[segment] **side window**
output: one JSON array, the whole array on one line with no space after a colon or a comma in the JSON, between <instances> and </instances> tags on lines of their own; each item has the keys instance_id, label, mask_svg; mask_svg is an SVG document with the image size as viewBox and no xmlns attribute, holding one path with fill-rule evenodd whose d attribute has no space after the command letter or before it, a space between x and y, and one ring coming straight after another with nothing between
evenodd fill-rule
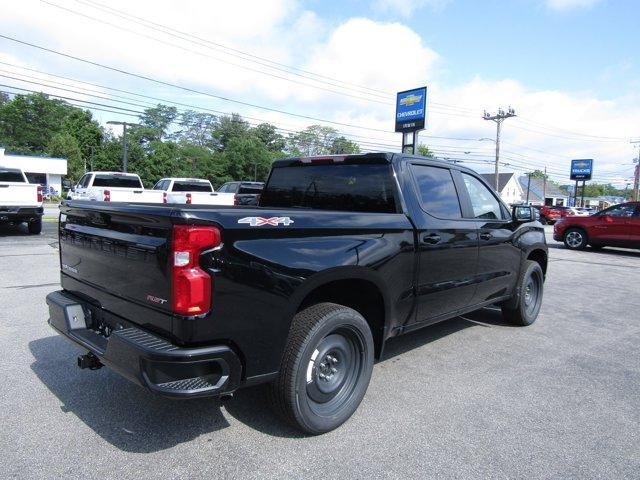
<instances>
[{"instance_id":1,"label":"side window","mask_svg":"<svg viewBox=\"0 0 640 480\"><path fill-rule=\"evenodd\" d=\"M600 215L615 217L629 217L634 215L635 205L627 204L621 204L623 205L618 205L610 208L601 212Z\"/></svg>"},{"instance_id":2,"label":"side window","mask_svg":"<svg viewBox=\"0 0 640 480\"><path fill-rule=\"evenodd\" d=\"M160 180L154 185L153 190L163 190L164 181L162 180Z\"/></svg>"},{"instance_id":3,"label":"side window","mask_svg":"<svg viewBox=\"0 0 640 480\"><path fill-rule=\"evenodd\" d=\"M496 198L493 194L480 180L469 174L463 173L462 175L471 200L474 217L481 219L504 219L500 202Z\"/></svg>"},{"instance_id":4,"label":"side window","mask_svg":"<svg viewBox=\"0 0 640 480\"><path fill-rule=\"evenodd\" d=\"M227 184L223 184L218 191L218 192L225 193L227 192L227 188L228 186Z\"/></svg>"},{"instance_id":5,"label":"side window","mask_svg":"<svg viewBox=\"0 0 640 480\"><path fill-rule=\"evenodd\" d=\"M449 169L416 164L411 164L410 167L419 191L422 209L430 214L440 218L462 218L459 200L453 179Z\"/></svg>"}]
</instances>

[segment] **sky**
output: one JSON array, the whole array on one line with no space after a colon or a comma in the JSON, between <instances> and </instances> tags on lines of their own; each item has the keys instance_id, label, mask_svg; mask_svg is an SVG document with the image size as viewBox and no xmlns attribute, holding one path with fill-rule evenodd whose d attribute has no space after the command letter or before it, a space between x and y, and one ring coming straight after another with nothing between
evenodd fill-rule
<instances>
[{"instance_id":1,"label":"sky","mask_svg":"<svg viewBox=\"0 0 640 480\"><path fill-rule=\"evenodd\" d=\"M546 167L552 179L568 184L570 159L594 158L594 180L624 186L632 181L633 159L639 152L629 140L640 139L640 61L638 57L640 2L629 0L341 0L177 1L75 0L4 0L0 22L0 90L11 92L43 91L91 109L98 121L119 120L135 122L137 113L152 104L173 102L181 110L190 108L210 112L239 113L255 124L266 120L280 127L285 134L318 123L334 127L369 151L399 151L401 139L393 130L395 92L426 85L428 89L427 127L418 137L440 157L460 161L481 172L493 171L494 141L478 139L495 137L495 123L481 119L484 112L513 107L518 115L503 122L500 170L521 173Z\"/></svg>"}]
</instances>

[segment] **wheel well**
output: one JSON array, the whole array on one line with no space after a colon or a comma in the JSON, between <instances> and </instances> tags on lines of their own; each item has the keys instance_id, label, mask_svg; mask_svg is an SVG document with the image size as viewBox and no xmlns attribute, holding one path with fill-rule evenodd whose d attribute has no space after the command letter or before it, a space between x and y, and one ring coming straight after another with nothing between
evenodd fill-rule
<instances>
[{"instance_id":1,"label":"wheel well","mask_svg":"<svg viewBox=\"0 0 640 480\"><path fill-rule=\"evenodd\" d=\"M384 339L385 312L383 295L375 284L366 280L354 279L352 280L341 280L333 281L318 287L307 295L299 306L298 312L317 303L328 302L339 304L354 309L364 317L371 329L374 342L376 359L381 357Z\"/></svg>"},{"instance_id":2,"label":"wheel well","mask_svg":"<svg viewBox=\"0 0 640 480\"><path fill-rule=\"evenodd\" d=\"M547 255L545 251L540 249L537 249L530 252L527 258L529 260L535 261L540 264L542 270L544 275L546 276L547 266Z\"/></svg>"}]
</instances>

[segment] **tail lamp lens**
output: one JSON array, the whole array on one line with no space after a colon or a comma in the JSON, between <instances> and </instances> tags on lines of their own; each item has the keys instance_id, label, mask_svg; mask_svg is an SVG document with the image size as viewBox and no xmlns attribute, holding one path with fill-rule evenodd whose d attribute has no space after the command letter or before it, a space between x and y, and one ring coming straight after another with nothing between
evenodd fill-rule
<instances>
[{"instance_id":1,"label":"tail lamp lens","mask_svg":"<svg viewBox=\"0 0 640 480\"><path fill-rule=\"evenodd\" d=\"M38 203L42 203L43 201L43 191L42 186L38 186L37 189L37 201Z\"/></svg>"},{"instance_id":2,"label":"tail lamp lens","mask_svg":"<svg viewBox=\"0 0 640 480\"><path fill-rule=\"evenodd\" d=\"M173 312L183 315L197 315L205 313L211 309L212 277L200 267L199 260L200 253L204 250L220 245L221 239L220 231L216 227L206 226L174 225L173 230L172 266L173 302Z\"/></svg>"},{"instance_id":3,"label":"tail lamp lens","mask_svg":"<svg viewBox=\"0 0 640 480\"><path fill-rule=\"evenodd\" d=\"M191 193L187 193L186 196L186 204L191 204L192 202L192 195Z\"/></svg>"},{"instance_id":4,"label":"tail lamp lens","mask_svg":"<svg viewBox=\"0 0 640 480\"><path fill-rule=\"evenodd\" d=\"M110 190L104 190L103 193L103 200L106 202L110 201Z\"/></svg>"},{"instance_id":5,"label":"tail lamp lens","mask_svg":"<svg viewBox=\"0 0 640 480\"><path fill-rule=\"evenodd\" d=\"M168 196L166 192L163 192L163 202L164 204L168 203L168 199L167 198Z\"/></svg>"}]
</instances>

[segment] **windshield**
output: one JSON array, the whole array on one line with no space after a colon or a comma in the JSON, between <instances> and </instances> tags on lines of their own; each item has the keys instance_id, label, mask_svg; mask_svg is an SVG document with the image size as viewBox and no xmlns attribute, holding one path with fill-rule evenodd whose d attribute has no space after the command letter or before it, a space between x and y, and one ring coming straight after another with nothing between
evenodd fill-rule
<instances>
[{"instance_id":1,"label":"windshield","mask_svg":"<svg viewBox=\"0 0 640 480\"><path fill-rule=\"evenodd\" d=\"M135 176L130 176L110 174L100 174L95 176L93 183L93 187L103 187L126 188L143 188L143 187L139 178Z\"/></svg>"}]
</instances>

